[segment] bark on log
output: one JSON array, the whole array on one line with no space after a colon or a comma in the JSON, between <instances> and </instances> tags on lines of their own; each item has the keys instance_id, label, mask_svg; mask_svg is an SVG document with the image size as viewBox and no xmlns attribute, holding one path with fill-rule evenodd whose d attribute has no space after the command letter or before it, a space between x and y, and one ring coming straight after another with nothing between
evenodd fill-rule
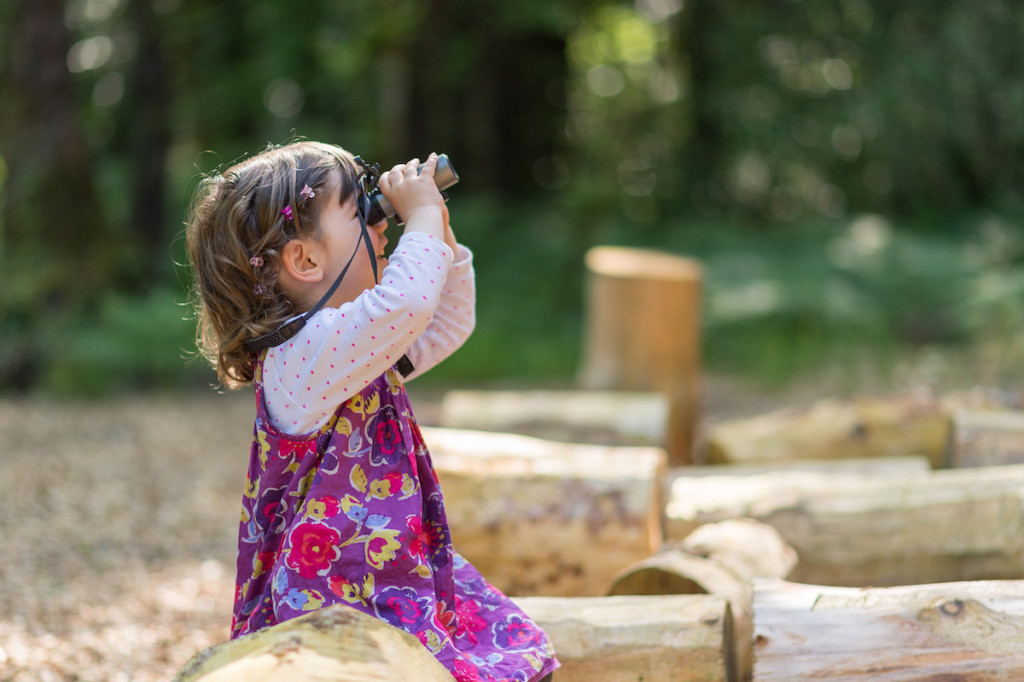
<instances>
[{"instance_id":1,"label":"bark on log","mask_svg":"<svg viewBox=\"0 0 1024 682\"><path fill-rule=\"evenodd\" d=\"M754 679L761 682L817 679L882 682L900 680L938 680L979 681L1024 679L1024 581L986 581L864 589L803 585L775 580L756 580L754 586L756 657Z\"/></svg>"},{"instance_id":2,"label":"bark on log","mask_svg":"<svg viewBox=\"0 0 1024 682\"><path fill-rule=\"evenodd\" d=\"M953 413L953 436L947 464L951 467L989 466L1024 463L1024 411L959 410Z\"/></svg>"},{"instance_id":3,"label":"bark on log","mask_svg":"<svg viewBox=\"0 0 1024 682\"><path fill-rule=\"evenodd\" d=\"M653 553L662 543L660 482L665 469L665 454L660 448L618 447L566 444L518 435L424 427L424 438L430 449L441 482L455 549L473 563L489 581L508 594L579 596L602 594L617 571Z\"/></svg>"},{"instance_id":4,"label":"bark on log","mask_svg":"<svg viewBox=\"0 0 1024 682\"><path fill-rule=\"evenodd\" d=\"M732 617L728 601L722 597L710 595L672 595L668 596L627 596L588 598L523 597L515 600L550 636L562 666L554 675L558 682L634 682L641 680L672 682L736 679L736 664L733 646Z\"/></svg>"},{"instance_id":5,"label":"bark on log","mask_svg":"<svg viewBox=\"0 0 1024 682\"><path fill-rule=\"evenodd\" d=\"M296 680L315 682L378 682L382 680L414 680L428 682L451 682L451 675L416 638L375 618L343 605L335 605L211 648L198 653L174 678L174 682L290 682Z\"/></svg>"},{"instance_id":6,"label":"bark on log","mask_svg":"<svg viewBox=\"0 0 1024 682\"><path fill-rule=\"evenodd\" d=\"M795 581L837 585L892 585L990 579L1016 579L1024 577L1024 465L891 475L865 475L802 473L767 474L748 477L676 478L667 508L669 532L678 532L699 524L736 516L750 517L775 527L801 558L791 577Z\"/></svg>"},{"instance_id":7,"label":"bark on log","mask_svg":"<svg viewBox=\"0 0 1024 682\"><path fill-rule=\"evenodd\" d=\"M596 247L588 251L585 260L587 275L586 324L580 379L583 386L593 389L659 391L666 395L670 404L666 447L671 463L681 465L692 463L692 451L699 401L700 329L702 273L697 261L665 253L618 247Z\"/></svg>"},{"instance_id":8,"label":"bark on log","mask_svg":"<svg viewBox=\"0 0 1024 682\"><path fill-rule=\"evenodd\" d=\"M917 393L885 398L846 401L823 400L808 408L783 410L747 419L724 421L708 430L708 460L711 464L770 462L785 460L885 457L897 455L919 455L927 457L936 468L943 466L951 427L949 413L940 400Z\"/></svg>"},{"instance_id":9,"label":"bark on log","mask_svg":"<svg viewBox=\"0 0 1024 682\"><path fill-rule=\"evenodd\" d=\"M796 553L773 528L750 519L735 519L701 526L681 542L666 545L656 554L630 567L615 577L608 595L713 594L726 598L732 606L739 680L750 680L752 667L753 639L752 580L757 577L786 578L797 563Z\"/></svg>"},{"instance_id":10,"label":"bark on log","mask_svg":"<svg viewBox=\"0 0 1024 682\"><path fill-rule=\"evenodd\" d=\"M668 413L668 403L664 396L656 393L612 391L467 391L446 392L441 405L440 426L519 433L558 440L616 445L659 445L664 442Z\"/></svg>"}]
</instances>

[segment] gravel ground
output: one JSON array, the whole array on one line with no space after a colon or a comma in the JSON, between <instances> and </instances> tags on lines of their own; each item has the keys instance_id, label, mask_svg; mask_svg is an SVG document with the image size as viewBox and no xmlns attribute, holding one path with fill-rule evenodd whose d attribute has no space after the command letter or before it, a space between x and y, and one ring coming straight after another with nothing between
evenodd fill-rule
<instances>
[{"instance_id":1,"label":"gravel ground","mask_svg":"<svg viewBox=\"0 0 1024 682\"><path fill-rule=\"evenodd\" d=\"M139 397L92 403L0 401L0 539L4 552L0 567L0 682L73 680L105 682L167 680L199 649L226 640L232 601L235 536L251 421L250 395L210 395L192 400Z\"/></svg>"},{"instance_id":2,"label":"gravel ground","mask_svg":"<svg viewBox=\"0 0 1024 682\"><path fill-rule=\"evenodd\" d=\"M237 521L252 424L251 392L220 395L210 392L188 397L135 396L99 401L0 400L0 592L0 682L60 681L135 682L169 680L195 652L227 639L232 601ZM759 407L778 407L778 399L711 383L705 386L705 413L753 412ZM439 394L418 393L413 386L413 401L422 424L436 423Z\"/></svg>"}]
</instances>

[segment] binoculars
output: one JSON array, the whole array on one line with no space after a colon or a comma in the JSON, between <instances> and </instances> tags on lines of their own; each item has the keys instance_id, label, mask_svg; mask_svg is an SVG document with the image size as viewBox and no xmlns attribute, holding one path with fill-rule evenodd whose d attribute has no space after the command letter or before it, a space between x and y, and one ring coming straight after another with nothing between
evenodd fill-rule
<instances>
[{"instance_id":1,"label":"binoculars","mask_svg":"<svg viewBox=\"0 0 1024 682\"><path fill-rule=\"evenodd\" d=\"M375 163L366 179L363 189L370 206L366 221L368 225L373 225L388 218L395 217L399 223L403 222L393 206L378 187L379 173ZM445 190L459 182L459 177L446 154L439 154L433 178L443 197L447 200ZM419 167L418 172L423 169L422 163ZM357 157L357 161L363 162ZM365 164L363 168L369 168Z\"/></svg>"}]
</instances>

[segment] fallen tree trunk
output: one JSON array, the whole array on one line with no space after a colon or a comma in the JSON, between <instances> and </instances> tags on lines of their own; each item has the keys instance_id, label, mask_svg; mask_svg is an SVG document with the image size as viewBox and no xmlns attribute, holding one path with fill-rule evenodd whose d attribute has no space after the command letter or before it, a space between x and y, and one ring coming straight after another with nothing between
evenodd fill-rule
<instances>
[{"instance_id":1,"label":"fallen tree trunk","mask_svg":"<svg viewBox=\"0 0 1024 682\"><path fill-rule=\"evenodd\" d=\"M677 465L692 464L692 451L699 401L701 295L703 275L698 261L663 252L610 246L591 248L586 255L586 326L580 375L581 384L588 389L656 391L663 393L669 400L669 416L666 445L670 462Z\"/></svg>"},{"instance_id":2,"label":"fallen tree trunk","mask_svg":"<svg viewBox=\"0 0 1024 682\"><path fill-rule=\"evenodd\" d=\"M1024 465L902 474L860 475L793 472L745 477L675 478L667 508L669 537L700 524L737 516L749 517L775 527L801 558L791 577L795 581L837 585L892 585L990 579L1015 579L1024 577Z\"/></svg>"},{"instance_id":3,"label":"fallen tree trunk","mask_svg":"<svg viewBox=\"0 0 1024 682\"><path fill-rule=\"evenodd\" d=\"M750 519L733 519L700 527L681 542L664 546L658 553L628 568L617 576L609 590L609 595L712 594L726 597L732 609L735 636L738 680L750 680L753 650L752 580L757 577L786 578L797 563L797 555L773 528Z\"/></svg>"},{"instance_id":4,"label":"fallen tree trunk","mask_svg":"<svg viewBox=\"0 0 1024 682\"><path fill-rule=\"evenodd\" d=\"M569 444L516 435L424 427L424 434L442 484L454 547L500 589L508 594L579 596L603 594L616 572L656 551L662 542L660 481L665 469L665 454L660 448L614 447Z\"/></svg>"},{"instance_id":5,"label":"fallen tree trunk","mask_svg":"<svg viewBox=\"0 0 1024 682\"><path fill-rule=\"evenodd\" d=\"M728 601L722 597L709 595L673 595L669 596L626 596L591 598L522 597L514 600L550 637L562 666L554 675L558 682L635 682L639 680L661 680L677 682L736 679L736 663L733 645L732 618Z\"/></svg>"},{"instance_id":6,"label":"fallen tree trunk","mask_svg":"<svg viewBox=\"0 0 1024 682\"><path fill-rule=\"evenodd\" d=\"M970 582L864 589L804 585L775 580L756 580L754 586L756 652L755 681L807 679L893 681L897 680L954 679L963 682L1024 679L1024 581Z\"/></svg>"},{"instance_id":7,"label":"fallen tree trunk","mask_svg":"<svg viewBox=\"0 0 1024 682\"><path fill-rule=\"evenodd\" d=\"M451 682L452 676L415 637L375 618L343 605L335 605L205 650L193 657L174 678L174 682L279 682L287 680L300 680L312 682L378 682L382 680L412 680L428 682Z\"/></svg>"}]
</instances>

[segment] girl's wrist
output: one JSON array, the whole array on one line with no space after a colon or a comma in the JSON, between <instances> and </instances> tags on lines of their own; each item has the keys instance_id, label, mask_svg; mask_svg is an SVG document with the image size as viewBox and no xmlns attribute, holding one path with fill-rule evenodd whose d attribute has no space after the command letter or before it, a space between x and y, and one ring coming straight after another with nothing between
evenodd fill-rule
<instances>
[{"instance_id":1,"label":"girl's wrist","mask_svg":"<svg viewBox=\"0 0 1024 682\"><path fill-rule=\"evenodd\" d=\"M405 216L405 232L421 232L435 237L444 240L445 232L442 207L431 205L425 205L414 209Z\"/></svg>"}]
</instances>

